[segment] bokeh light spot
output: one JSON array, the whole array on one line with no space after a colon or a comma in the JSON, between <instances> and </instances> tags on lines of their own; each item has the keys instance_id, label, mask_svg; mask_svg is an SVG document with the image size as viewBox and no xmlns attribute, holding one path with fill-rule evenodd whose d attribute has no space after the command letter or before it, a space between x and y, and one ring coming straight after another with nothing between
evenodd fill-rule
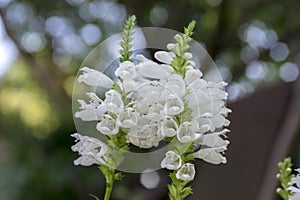
<instances>
[{"instance_id":1,"label":"bokeh light spot","mask_svg":"<svg viewBox=\"0 0 300 200\"><path fill-rule=\"evenodd\" d=\"M21 41L22 47L28 52L37 52L43 49L45 45L45 40L44 36L38 33L34 32L27 32L22 36Z\"/></svg>"},{"instance_id":2,"label":"bokeh light spot","mask_svg":"<svg viewBox=\"0 0 300 200\"><path fill-rule=\"evenodd\" d=\"M84 41L85 42L89 45L94 45L98 43L101 39L102 35L100 28L96 25L92 24L86 24L81 28L80 33L81 36Z\"/></svg>"},{"instance_id":3,"label":"bokeh light spot","mask_svg":"<svg viewBox=\"0 0 300 200\"><path fill-rule=\"evenodd\" d=\"M48 18L45 23L45 29L51 36L55 37L59 37L65 35L67 35L73 32L72 27L69 23L65 18L56 16L51 16L53 17Z\"/></svg>"},{"instance_id":4,"label":"bokeh light spot","mask_svg":"<svg viewBox=\"0 0 300 200\"><path fill-rule=\"evenodd\" d=\"M27 21L31 19L33 16L33 11L31 7L30 6L23 3L17 3L10 5L7 9L7 14L6 12L7 20L13 25L17 25L22 24Z\"/></svg>"},{"instance_id":5,"label":"bokeh light spot","mask_svg":"<svg viewBox=\"0 0 300 200\"><path fill-rule=\"evenodd\" d=\"M145 171L141 173L140 177L140 181L143 186L148 189L153 189L157 187L159 185L160 181L160 177L158 173L156 171L150 172L147 170L145 170Z\"/></svg>"},{"instance_id":6,"label":"bokeh light spot","mask_svg":"<svg viewBox=\"0 0 300 200\"><path fill-rule=\"evenodd\" d=\"M155 5L157 6L154 6L150 13L150 21L156 26L161 26L165 24L169 17L168 10L167 12L166 8L160 5Z\"/></svg>"},{"instance_id":7,"label":"bokeh light spot","mask_svg":"<svg viewBox=\"0 0 300 200\"><path fill-rule=\"evenodd\" d=\"M299 74L299 68L296 64L289 62L288 62L284 64L280 67L279 74L282 80L286 82L290 82L294 81L298 78Z\"/></svg>"},{"instance_id":8,"label":"bokeh light spot","mask_svg":"<svg viewBox=\"0 0 300 200\"><path fill-rule=\"evenodd\" d=\"M280 42L276 42L278 43L275 43L271 46L270 51L270 55L274 60L278 62L281 61L285 60L288 57L289 53L289 49L287 44Z\"/></svg>"},{"instance_id":9,"label":"bokeh light spot","mask_svg":"<svg viewBox=\"0 0 300 200\"><path fill-rule=\"evenodd\" d=\"M265 76L265 63L264 63L260 61L253 61L255 62L251 62L246 68L245 74L247 78L254 80L261 79L263 79Z\"/></svg>"}]
</instances>

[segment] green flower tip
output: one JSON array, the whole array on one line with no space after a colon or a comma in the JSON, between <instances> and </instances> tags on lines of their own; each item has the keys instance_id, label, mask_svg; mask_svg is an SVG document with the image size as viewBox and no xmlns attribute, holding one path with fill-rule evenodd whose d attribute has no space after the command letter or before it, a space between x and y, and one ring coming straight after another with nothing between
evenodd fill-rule
<instances>
[{"instance_id":1,"label":"green flower tip","mask_svg":"<svg viewBox=\"0 0 300 200\"><path fill-rule=\"evenodd\" d=\"M136 17L137 16L133 15L126 20L122 35L122 40L120 43L121 48L120 53L121 54L120 59L121 62L127 61L131 61L130 57L132 54L132 50L131 52L132 45L131 43L133 39L132 34L133 36L133 30L136 23Z\"/></svg>"},{"instance_id":2,"label":"green flower tip","mask_svg":"<svg viewBox=\"0 0 300 200\"><path fill-rule=\"evenodd\" d=\"M193 35L195 27L196 21L194 20L190 22L187 28L186 26L184 29L185 36L186 35L190 37Z\"/></svg>"}]
</instances>

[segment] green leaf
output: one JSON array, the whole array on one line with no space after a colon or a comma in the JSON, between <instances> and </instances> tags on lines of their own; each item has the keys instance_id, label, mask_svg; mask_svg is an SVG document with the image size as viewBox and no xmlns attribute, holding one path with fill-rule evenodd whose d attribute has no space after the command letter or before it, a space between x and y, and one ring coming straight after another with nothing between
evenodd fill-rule
<instances>
[{"instance_id":1,"label":"green leaf","mask_svg":"<svg viewBox=\"0 0 300 200\"><path fill-rule=\"evenodd\" d=\"M188 187L183 188L180 192L180 195L183 199L189 195L193 193L192 190L192 189L190 186Z\"/></svg>"}]
</instances>

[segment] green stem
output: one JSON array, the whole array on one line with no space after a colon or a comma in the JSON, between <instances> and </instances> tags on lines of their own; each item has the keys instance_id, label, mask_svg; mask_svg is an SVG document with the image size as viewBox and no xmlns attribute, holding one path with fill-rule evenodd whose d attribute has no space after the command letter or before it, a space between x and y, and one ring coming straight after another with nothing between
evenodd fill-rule
<instances>
[{"instance_id":1,"label":"green stem","mask_svg":"<svg viewBox=\"0 0 300 200\"><path fill-rule=\"evenodd\" d=\"M110 172L106 177L106 190L104 200L110 200L110 198L113 186L115 179L114 180L115 172L113 169L110 169L111 174Z\"/></svg>"},{"instance_id":2,"label":"green stem","mask_svg":"<svg viewBox=\"0 0 300 200\"><path fill-rule=\"evenodd\" d=\"M110 200L110 198L113 186L113 182L109 182L111 183L107 182L106 185L106 190L104 200Z\"/></svg>"}]
</instances>

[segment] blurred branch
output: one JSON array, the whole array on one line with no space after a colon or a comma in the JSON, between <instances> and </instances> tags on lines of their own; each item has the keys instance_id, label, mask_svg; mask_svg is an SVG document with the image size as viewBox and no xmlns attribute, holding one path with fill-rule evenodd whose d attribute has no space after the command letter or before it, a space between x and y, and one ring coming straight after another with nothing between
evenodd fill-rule
<instances>
[{"instance_id":1,"label":"blurred branch","mask_svg":"<svg viewBox=\"0 0 300 200\"><path fill-rule=\"evenodd\" d=\"M71 102L70 98L66 93L63 86L64 76L62 72L55 66L51 59L38 59L33 55L23 50L20 46L13 32L9 28L5 14L5 11L0 9L0 16L2 19L5 31L9 37L15 44L18 48L21 58L25 61L28 68L32 73L39 83L42 88L47 92L50 98L54 103L55 106L59 109L65 109L69 107Z\"/></svg>"}]
</instances>

